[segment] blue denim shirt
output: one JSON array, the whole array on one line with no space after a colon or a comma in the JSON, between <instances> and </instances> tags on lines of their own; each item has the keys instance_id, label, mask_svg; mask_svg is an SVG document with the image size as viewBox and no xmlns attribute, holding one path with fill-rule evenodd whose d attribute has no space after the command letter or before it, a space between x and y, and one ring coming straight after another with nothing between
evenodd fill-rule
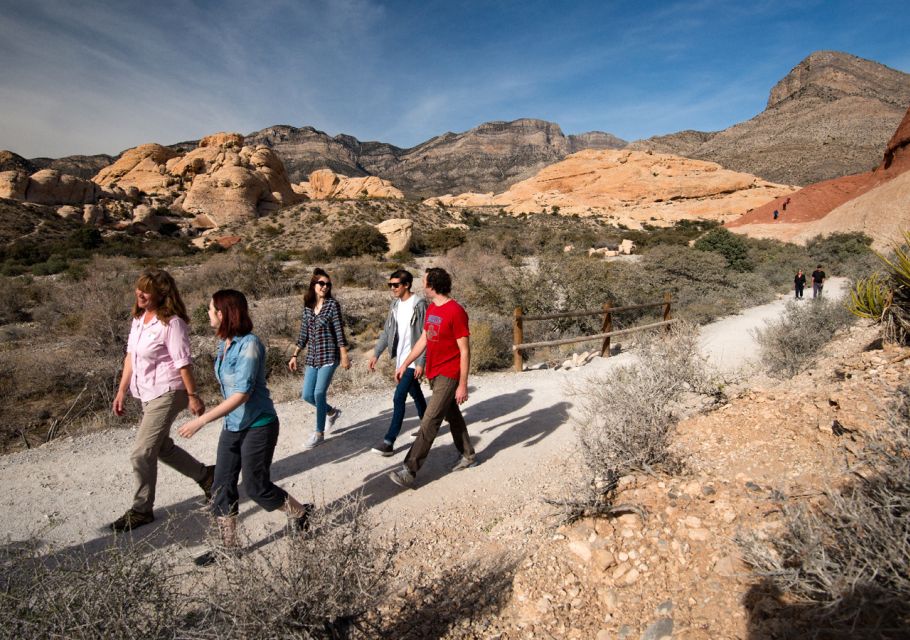
<instances>
[{"instance_id":1,"label":"blue denim shirt","mask_svg":"<svg viewBox=\"0 0 910 640\"><path fill-rule=\"evenodd\" d=\"M264 346L256 335L250 333L242 336L234 336L225 355L224 350L225 341L219 342L215 362L215 375L220 384L223 397L227 398L238 392L249 394L249 399L224 417L224 429L236 432L248 428L259 418L265 415L277 415L266 384L266 356Z\"/></svg>"}]
</instances>

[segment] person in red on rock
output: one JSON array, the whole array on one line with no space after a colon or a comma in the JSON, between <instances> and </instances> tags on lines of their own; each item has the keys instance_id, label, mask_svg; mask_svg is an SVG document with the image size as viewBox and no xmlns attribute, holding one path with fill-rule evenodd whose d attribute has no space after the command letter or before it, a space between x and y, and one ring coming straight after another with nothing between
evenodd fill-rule
<instances>
[{"instance_id":1,"label":"person in red on rock","mask_svg":"<svg viewBox=\"0 0 910 640\"><path fill-rule=\"evenodd\" d=\"M476 456L459 406L468 399L468 373L470 364L469 319L464 309L451 296L451 277L443 268L430 268L423 279L426 297L431 303L427 310L422 335L395 374L398 381L409 366L426 350L425 374L433 392L421 422L420 430L405 459L403 467L388 474L392 481L405 488L414 488L416 475L428 455L443 419L448 421L455 446L460 453L452 468L453 472L476 466Z\"/></svg>"}]
</instances>

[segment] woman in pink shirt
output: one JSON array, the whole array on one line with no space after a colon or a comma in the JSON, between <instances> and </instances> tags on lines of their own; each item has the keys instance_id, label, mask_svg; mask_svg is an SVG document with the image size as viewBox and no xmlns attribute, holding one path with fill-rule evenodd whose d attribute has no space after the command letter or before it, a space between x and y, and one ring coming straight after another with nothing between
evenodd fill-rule
<instances>
[{"instance_id":1,"label":"woman in pink shirt","mask_svg":"<svg viewBox=\"0 0 910 640\"><path fill-rule=\"evenodd\" d=\"M109 526L115 531L131 530L154 521L153 509L159 459L181 473L195 480L209 499L214 475L214 466L207 466L176 445L170 436L170 429L177 415L188 407L194 415L201 415L206 408L196 392L196 384L193 376L187 313L173 277L164 270L150 269L141 274L136 284L136 300L132 311L133 319L119 388L113 403L114 414L123 415L126 390L142 402L143 413L131 459L137 484L132 507Z\"/></svg>"}]
</instances>

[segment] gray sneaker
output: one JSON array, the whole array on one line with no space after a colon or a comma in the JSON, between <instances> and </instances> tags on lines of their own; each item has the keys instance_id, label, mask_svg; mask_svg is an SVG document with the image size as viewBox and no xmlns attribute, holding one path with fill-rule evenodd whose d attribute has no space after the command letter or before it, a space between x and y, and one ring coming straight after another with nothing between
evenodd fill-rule
<instances>
[{"instance_id":1,"label":"gray sneaker","mask_svg":"<svg viewBox=\"0 0 910 640\"><path fill-rule=\"evenodd\" d=\"M391 472L387 475L394 483L401 487L409 489L414 489L415 482L415 478L406 467L403 466L397 470Z\"/></svg>"},{"instance_id":2,"label":"gray sneaker","mask_svg":"<svg viewBox=\"0 0 910 640\"><path fill-rule=\"evenodd\" d=\"M304 444L304 450L310 450L314 448L320 444L324 442L324 433L316 431L314 431L312 435L308 438Z\"/></svg>"},{"instance_id":3,"label":"gray sneaker","mask_svg":"<svg viewBox=\"0 0 910 640\"><path fill-rule=\"evenodd\" d=\"M342 413L340 409L336 407L332 413L327 416L327 425L328 429L332 429L340 417Z\"/></svg>"},{"instance_id":4,"label":"gray sneaker","mask_svg":"<svg viewBox=\"0 0 910 640\"><path fill-rule=\"evenodd\" d=\"M477 462L475 457L467 458L469 457L459 456L459 458L451 469L453 472L462 470L470 468L476 466Z\"/></svg>"}]
</instances>

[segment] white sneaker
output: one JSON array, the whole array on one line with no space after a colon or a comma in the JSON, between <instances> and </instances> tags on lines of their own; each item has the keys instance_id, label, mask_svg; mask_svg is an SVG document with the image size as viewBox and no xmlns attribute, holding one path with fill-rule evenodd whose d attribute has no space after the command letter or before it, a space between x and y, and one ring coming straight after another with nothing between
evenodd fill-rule
<instances>
[{"instance_id":1,"label":"white sneaker","mask_svg":"<svg viewBox=\"0 0 910 640\"><path fill-rule=\"evenodd\" d=\"M333 413L327 416L327 425L328 429L333 428L340 416L342 412L339 408L336 407Z\"/></svg>"},{"instance_id":2,"label":"white sneaker","mask_svg":"<svg viewBox=\"0 0 910 640\"><path fill-rule=\"evenodd\" d=\"M314 448L320 444L324 442L324 434L320 432L314 431L312 435L308 438L304 444L304 450L310 450Z\"/></svg>"}]
</instances>

